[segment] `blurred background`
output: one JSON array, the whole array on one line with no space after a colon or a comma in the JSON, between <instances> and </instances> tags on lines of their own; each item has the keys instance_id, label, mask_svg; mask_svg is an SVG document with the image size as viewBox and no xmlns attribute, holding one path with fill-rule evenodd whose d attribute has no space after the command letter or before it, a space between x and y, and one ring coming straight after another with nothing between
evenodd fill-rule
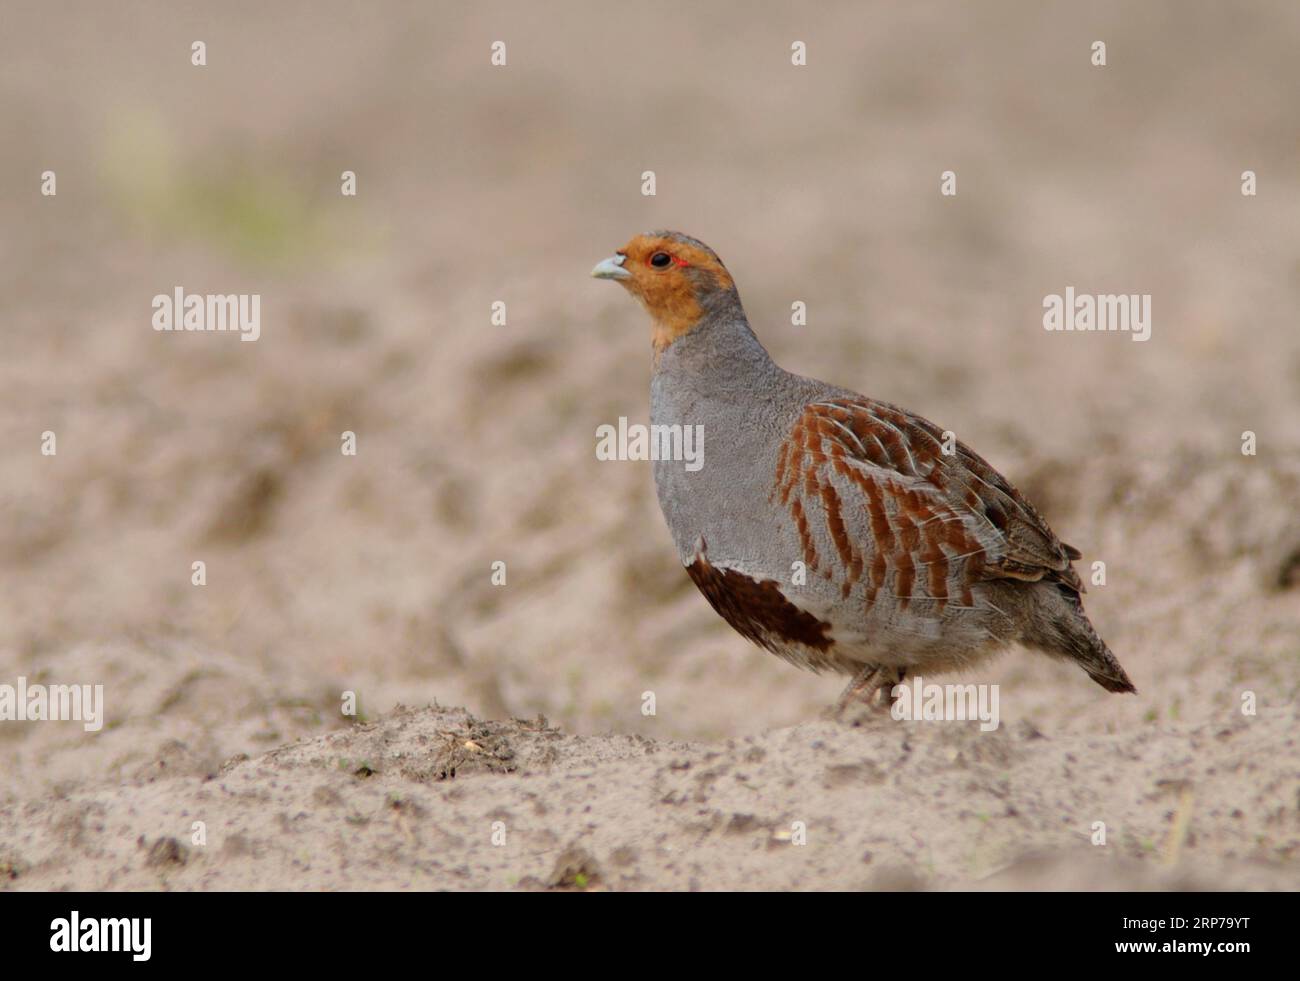
<instances>
[{"instance_id":1,"label":"blurred background","mask_svg":"<svg viewBox=\"0 0 1300 981\"><path fill-rule=\"evenodd\" d=\"M8 758L0 798L87 776L194 767L340 725L339 692L357 691L364 716L436 700L492 717L546 715L572 731L710 738L799 723L832 702L842 681L798 673L734 635L682 573L654 499L649 463L597 463L596 426L646 418L650 359L647 319L622 291L588 278L589 268L640 230L675 227L714 246L736 278L755 330L783 366L902 404L956 431L1033 499L1061 536L1107 566L1107 585L1089 590L1088 611L1143 693L1139 700L1106 697L1073 668L1015 653L986 668L979 680L1002 683L1002 718L1053 730L1137 725L1230 711L1244 685L1272 705L1294 699L1300 679L1300 331L1298 115L1300 7L1293 3L696 4L6 3L0 17L0 280L5 314L0 396L0 678L106 684L110 727L96 738L65 727L0 727ZM1153 338L1044 332L1042 297L1065 290L1152 294ZM182 285L190 293L260 293L261 339L152 331L150 299ZM938 194L942 171L957 173L957 197ZM807 303L807 327L790 326L792 301ZM639 714L644 690L657 692L658 716ZM57 197L39 194L44 170L57 172ZM357 196L339 194L342 171L357 173ZM339 453L342 431L357 432L357 456ZM1258 196L1241 195L1242 171L1258 174ZM507 586L490 585L492 562L507 562ZM193 561L207 562L207 586L190 585ZM1242 431L1257 433L1258 455L1241 455ZM792 42L807 43L807 66L791 66ZM57 457L40 455L45 430L57 433ZM206 43L207 66L190 65L193 41ZM506 42L507 65L491 66L492 42ZM641 196L644 170L656 172L657 196ZM1095 40L1107 43L1107 66L1090 64ZM496 300L508 304L505 327L489 321Z\"/></svg>"}]
</instances>

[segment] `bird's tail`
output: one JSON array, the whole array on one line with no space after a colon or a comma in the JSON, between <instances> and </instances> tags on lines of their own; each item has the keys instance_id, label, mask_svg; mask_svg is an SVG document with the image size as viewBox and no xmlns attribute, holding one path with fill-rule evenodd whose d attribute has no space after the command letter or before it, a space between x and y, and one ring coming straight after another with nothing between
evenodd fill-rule
<instances>
[{"instance_id":1,"label":"bird's tail","mask_svg":"<svg viewBox=\"0 0 1300 981\"><path fill-rule=\"evenodd\" d=\"M1136 693L1137 690L1114 655L1097 633L1085 613L1078 592L1065 584L1045 584L1038 590L1039 602L1023 639L1024 644L1053 656L1067 658L1074 661L1100 686L1114 693Z\"/></svg>"}]
</instances>

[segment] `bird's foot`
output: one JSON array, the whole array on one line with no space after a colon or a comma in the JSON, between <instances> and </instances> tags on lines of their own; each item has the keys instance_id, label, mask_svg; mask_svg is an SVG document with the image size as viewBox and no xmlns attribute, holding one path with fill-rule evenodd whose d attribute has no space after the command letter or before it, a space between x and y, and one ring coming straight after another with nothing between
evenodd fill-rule
<instances>
[{"instance_id":1,"label":"bird's foot","mask_svg":"<svg viewBox=\"0 0 1300 981\"><path fill-rule=\"evenodd\" d=\"M853 677L840 696L832 713L832 717L858 726L866 718L871 718L890 711L893 702L892 689L903 680L905 673L903 669L866 665Z\"/></svg>"}]
</instances>

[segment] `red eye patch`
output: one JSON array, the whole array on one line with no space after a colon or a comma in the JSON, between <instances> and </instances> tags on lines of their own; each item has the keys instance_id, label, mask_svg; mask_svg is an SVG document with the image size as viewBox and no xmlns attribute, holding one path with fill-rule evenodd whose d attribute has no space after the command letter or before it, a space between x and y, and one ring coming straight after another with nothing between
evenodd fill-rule
<instances>
[{"instance_id":1,"label":"red eye patch","mask_svg":"<svg viewBox=\"0 0 1300 981\"><path fill-rule=\"evenodd\" d=\"M687 261L675 255L662 251L658 251L646 258L646 264L654 268L661 269L667 268L668 262L661 262L655 261L660 259L669 260L679 268L686 267L690 265Z\"/></svg>"}]
</instances>

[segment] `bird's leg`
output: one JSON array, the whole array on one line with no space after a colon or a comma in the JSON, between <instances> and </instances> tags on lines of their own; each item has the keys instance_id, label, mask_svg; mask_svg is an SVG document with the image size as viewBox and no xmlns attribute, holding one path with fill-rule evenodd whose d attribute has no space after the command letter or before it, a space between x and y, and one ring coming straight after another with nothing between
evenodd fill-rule
<instances>
[{"instance_id":1,"label":"bird's leg","mask_svg":"<svg viewBox=\"0 0 1300 981\"><path fill-rule=\"evenodd\" d=\"M859 701L868 701L877 688L878 684L876 680L882 669L875 665L868 664L863 666L844 689L836 704L836 715L842 714L849 705Z\"/></svg>"},{"instance_id":2,"label":"bird's leg","mask_svg":"<svg viewBox=\"0 0 1300 981\"><path fill-rule=\"evenodd\" d=\"M855 703L860 703L888 713L892 706L892 689L903 681L907 670L900 668L886 668L876 665L865 665L852 679L845 688L836 705L835 714L840 717L849 706Z\"/></svg>"},{"instance_id":3,"label":"bird's leg","mask_svg":"<svg viewBox=\"0 0 1300 981\"><path fill-rule=\"evenodd\" d=\"M891 711L893 704L892 689L902 683L906 676L906 668L892 668L890 669L881 669L877 677L875 686L869 697L870 703L877 708L887 713Z\"/></svg>"}]
</instances>

